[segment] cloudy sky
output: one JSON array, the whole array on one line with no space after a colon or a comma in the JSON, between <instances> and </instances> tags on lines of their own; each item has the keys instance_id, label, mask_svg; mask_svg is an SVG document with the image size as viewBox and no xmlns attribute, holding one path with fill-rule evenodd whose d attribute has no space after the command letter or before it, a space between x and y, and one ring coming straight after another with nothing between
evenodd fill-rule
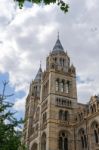
<instances>
[{"instance_id":1,"label":"cloudy sky","mask_svg":"<svg viewBox=\"0 0 99 150\"><path fill-rule=\"evenodd\" d=\"M45 69L45 59L46 57L52 49L56 41L57 37L57 32L60 31L60 39L65 51L67 51L71 59L71 63L72 63L76 66L77 74L77 83L78 97L78 101L84 103L88 102L91 96L95 94L99 94L99 0L68 0L70 7L69 12L65 15L56 5L44 6L39 6L35 5L31 6L31 4L26 3L22 10L20 10L13 0L0 0L0 90L2 86L2 80L9 80L8 92L10 91L15 93L14 98L13 97L15 104L13 108L23 115L24 110L24 106L25 98L28 92L29 84L36 74L41 60L42 62L42 68Z\"/></svg>"}]
</instances>

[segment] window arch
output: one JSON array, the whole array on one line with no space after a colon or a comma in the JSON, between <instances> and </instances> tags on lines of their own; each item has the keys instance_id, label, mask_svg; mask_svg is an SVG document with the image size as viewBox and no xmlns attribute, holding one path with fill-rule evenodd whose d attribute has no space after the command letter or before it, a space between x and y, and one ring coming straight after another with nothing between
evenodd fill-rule
<instances>
[{"instance_id":1,"label":"window arch","mask_svg":"<svg viewBox=\"0 0 99 150\"><path fill-rule=\"evenodd\" d=\"M96 129L94 130L95 142L98 143L98 133Z\"/></svg>"},{"instance_id":2,"label":"window arch","mask_svg":"<svg viewBox=\"0 0 99 150\"><path fill-rule=\"evenodd\" d=\"M63 67L64 65L65 60L63 58Z\"/></svg>"},{"instance_id":3,"label":"window arch","mask_svg":"<svg viewBox=\"0 0 99 150\"><path fill-rule=\"evenodd\" d=\"M44 124L47 120L47 113L45 111L43 114L43 122Z\"/></svg>"},{"instance_id":4,"label":"window arch","mask_svg":"<svg viewBox=\"0 0 99 150\"><path fill-rule=\"evenodd\" d=\"M91 113L93 113L93 106L90 107Z\"/></svg>"},{"instance_id":5,"label":"window arch","mask_svg":"<svg viewBox=\"0 0 99 150\"><path fill-rule=\"evenodd\" d=\"M59 137L59 150L62 150L62 144L63 140L62 142L62 137Z\"/></svg>"},{"instance_id":6,"label":"window arch","mask_svg":"<svg viewBox=\"0 0 99 150\"><path fill-rule=\"evenodd\" d=\"M97 105L93 104L93 111L96 112L96 106Z\"/></svg>"},{"instance_id":7,"label":"window arch","mask_svg":"<svg viewBox=\"0 0 99 150\"><path fill-rule=\"evenodd\" d=\"M62 80L60 84L60 88L61 92L64 92L64 80Z\"/></svg>"},{"instance_id":8,"label":"window arch","mask_svg":"<svg viewBox=\"0 0 99 150\"><path fill-rule=\"evenodd\" d=\"M67 110L66 111L62 110L61 110L59 112L59 119L65 121L67 121L69 118L69 114Z\"/></svg>"},{"instance_id":9,"label":"window arch","mask_svg":"<svg viewBox=\"0 0 99 150\"><path fill-rule=\"evenodd\" d=\"M64 67L65 61L63 58L60 58L60 66Z\"/></svg>"},{"instance_id":10,"label":"window arch","mask_svg":"<svg viewBox=\"0 0 99 150\"><path fill-rule=\"evenodd\" d=\"M66 122L69 118L68 119L69 116L68 111L65 111L64 114L64 119Z\"/></svg>"},{"instance_id":11,"label":"window arch","mask_svg":"<svg viewBox=\"0 0 99 150\"><path fill-rule=\"evenodd\" d=\"M60 110L59 113L59 119L62 120L63 120L63 110Z\"/></svg>"},{"instance_id":12,"label":"window arch","mask_svg":"<svg viewBox=\"0 0 99 150\"><path fill-rule=\"evenodd\" d=\"M80 129L79 132L79 136L82 149L87 148L87 137L85 132L84 129Z\"/></svg>"},{"instance_id":13,"label":"window arch","mask_svg":"<svg viewBox=\"0 0 99 150\"><path fill-rule=\"evenodd\" d=\"M56 91L59 91L59 79L57 79L56 82Z\"/></svg>"},{"instance_id":14,"label":"window arch","mask_svg":"<svg viewBox=\"0 0 99 150\"><path fill-rule=\"evenodd\" d=\"M68 133L65 131L61 131L59 134L59 150L68 150Z\"/></svg>"},{"instance_id":15,"label":"window arch","mask_svg":"<svg viewBox=\"0 0 99 150\"><path fill-rule=\"evenodd\" d=\"M62 67L62 59L60 57L60 64Z\"/></svg>"},{"instance_id":16,"label":"window arch","mask_svg":"<svg viewBox=\"0 0 99 150\"><path fill-rule=\"evenodd\" d=\"M70 83L68 80L66 83L66 93L68 94L69 93Z\"/></svg>"},{"instance_id":17,"label":"window arch","mask_svg":"<svg viewBox=\"0 0 99 150\"><path fill-rule=\"evenodd\" d=\"M46 150L46 135L47 134L43 133L41 139L41 150Z\"/></svg>"},{"instance_id":18,"label":"window arch","mask_svg":"<svg viewBox=\"0 0 99 150\"><path fill-rule=\"evenodd\" d=\"M32 150L37 150L38 148L38 147L37 143L34 143L31 149Z\"/></svg>"},{"instance_id":19,"label":"window arch","mask_svg":"<svg viewBox=\"0 0 99 150\"><path fill-rule=\"evenodd\" d=\"M99 143L99 126L98 122L94 121L91 126L92 136L94 137L94 141L96 144Z\"/></svg>"},{"instance_id":20,"label":"window arch","mask_svg":"<svg viewBox=\"0 0 99 150\"><path fill-rule=\"evenodd\" d=\"M57 58L55 56L55 63L57 63Z\"/></svg>"},{"instance_id":21,"label":"window arch","mask_svg":"<svg viewBox=\"0 0 99 150\"><path fill-rule=\"evenodd\" d=\"M36 115L35 118L37 122L39 119L40 108L38 107L36 110Z\"/></svg>"}]
</instances>

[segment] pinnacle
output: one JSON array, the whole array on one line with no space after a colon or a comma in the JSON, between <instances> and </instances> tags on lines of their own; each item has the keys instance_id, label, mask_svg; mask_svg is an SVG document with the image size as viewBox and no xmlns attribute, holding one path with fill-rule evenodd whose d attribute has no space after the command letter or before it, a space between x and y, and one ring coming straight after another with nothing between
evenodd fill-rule
<instances>
[{"instance_id":1,"label":"pinnacle","mask_svg":"<svg viewBox=\"0 0 99 150\"><path fill-rule=\"evenodd\" d=\"M52 53L63 52L64 52L64 50L59 38L59 34L58 32L58 37L54 47L53 46L53 50Z\"/></svg>"}]
</instances>

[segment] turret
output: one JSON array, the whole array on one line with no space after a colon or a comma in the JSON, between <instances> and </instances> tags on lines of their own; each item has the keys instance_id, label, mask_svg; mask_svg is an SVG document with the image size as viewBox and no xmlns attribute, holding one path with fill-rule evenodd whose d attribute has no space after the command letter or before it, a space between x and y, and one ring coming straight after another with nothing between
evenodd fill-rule
<instances>
[{"instance_id":1,"label":"turret","mask_svg":"<svg viewBox=\"0 0 99 150\"><path fill-rule=\"evenodd\" d=\"M63 47L60 41L59 36L59 34L56 42L51 53L50 54L47 58L46 61L46 69L48 70L52 69L65 72L66 73L67 73L70 67L70 59L66 52L65 52Z\"/></svg>"},{"instance_id":2,"label":"turret","mask_svg":"<svg viewBox=\"0 0 99 150\"><path fill-rule=\"evenodd\" d=\"M40 91L41 85L42 71L41 64L40 67L35 78L32 82L30 86L30 95L34 96L35 97L40 97Z\"/></svg>"}]
</instances>

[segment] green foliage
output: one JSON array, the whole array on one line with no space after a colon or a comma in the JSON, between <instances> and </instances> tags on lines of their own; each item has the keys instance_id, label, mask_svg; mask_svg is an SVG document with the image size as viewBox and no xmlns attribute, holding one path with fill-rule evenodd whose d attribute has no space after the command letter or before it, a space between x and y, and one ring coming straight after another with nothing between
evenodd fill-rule
<instances>
[{"instance_id":1,"label":"green foliage","mask_svg":"<svg viewBox=\"0 0 99 150\"><path fill-rule=\"evenodd\" d=\"M18 120L14 117L15 113L16 112L11 111L13 106L14 105L7 100L12 94L10 95L5 95L5 93L6 85L9 83L5 82L3 84L3 91L1 95L0 93L0 150L19 150L20 147L20 150L25 150L25 149L21 144L21 133L22 135L21 131L15 129L21 126L23 122L23 120L22 119Z\"/></svg>"},{"instance_id":2,"label":"green foliage","mask_svg":"<svg viewBox=\"0 0 99 150\"><path fill-rule=\"evenodd\" d=\"M52 3L57 3L57 4L64 13L68 12L69 6L69 5L62 0L26 0L29 2L39 4L42 2L46 5L48 5ZM20 8L22 8L24 4L25 0L15 0L13 1L17 1L19 5Z\"/></svg>"}]
</instances>

